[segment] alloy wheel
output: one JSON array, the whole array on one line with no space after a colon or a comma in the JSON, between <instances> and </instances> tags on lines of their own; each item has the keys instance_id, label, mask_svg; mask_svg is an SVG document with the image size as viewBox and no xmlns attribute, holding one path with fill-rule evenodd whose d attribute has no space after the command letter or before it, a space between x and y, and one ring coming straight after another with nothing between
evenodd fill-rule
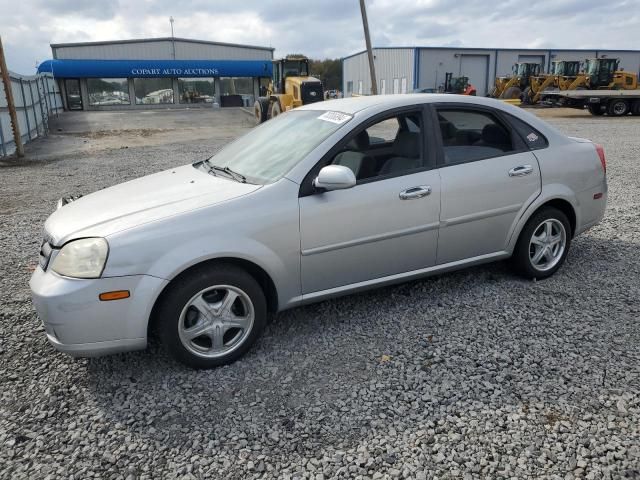
<instances>
[{"instance_id":1,"label":"alloy wheel","mask_svg":"<svg viewBox=\"0 0 640 480\"><path fill-rule=\"evenodd\" d=\"M255 320L255 310L250 298L244 291L236 287L228 285L216 285L200 291L190 299L182 310L179 318L178 331L181 343L187 350L195 355L206 358L218 358L229 354L241 346L250 334Z\"/></svg>"},{"instance_id":2,"label":"alloy wheel","mask_svg":"<svg viewBox=\"0 0 640 480\"><path fill-rule=\"evenodd\" d=\"M567 235L564 225L558 219L552 218L542 222L534 231L529 244L529 259L533 267L539 271L547 271L555 267L561 260L565 251L567 242Z\"/></svg>"}]
</instances>

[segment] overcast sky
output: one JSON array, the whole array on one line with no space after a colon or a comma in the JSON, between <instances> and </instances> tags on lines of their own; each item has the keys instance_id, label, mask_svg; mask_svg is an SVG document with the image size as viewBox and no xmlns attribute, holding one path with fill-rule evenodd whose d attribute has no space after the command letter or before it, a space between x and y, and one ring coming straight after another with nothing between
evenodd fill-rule
<instances>
[{"instance_id":1,"label":"overcast sky","mask_svg":"<svg viewBox=\"0 0 640 480\"><path fill-rule=\"evenodd\" d=\"M179 37L276 47L276 56L300 52L314 58L338 58L362 50L364 45L358 0L0 0L0 34L4 44L9 69L19 73L33 73L37 62L51 57L50 43L170 36L169 15L175 18L175 36ZM640 49L640 0L542 0L535 2L516 0L487 1L476 0L366 0L373 46L436 46Z\"/></svg>"}]
</instances>

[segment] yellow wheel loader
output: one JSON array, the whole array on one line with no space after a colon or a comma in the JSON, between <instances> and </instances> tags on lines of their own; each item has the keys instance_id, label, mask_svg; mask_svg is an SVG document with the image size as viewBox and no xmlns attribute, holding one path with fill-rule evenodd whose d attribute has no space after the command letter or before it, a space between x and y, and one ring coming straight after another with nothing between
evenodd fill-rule
<instances>
[{"instance_id":1,"label":"yellow wheel loader","mask_svg":"<svg viewBox=\"0 0 640 480\"><path fill-rule=\"evenodd\" d=\"M309 75L309 61L307 57L294 55L290 55L285 58L273 61L273 72L268 87L262 87L261 95L254 104L254 115L257 123L261 123L284 112L300 106L324 100L323 86L320 80Z\"/></svg>"},{"instance_id":2,"label":"yellow wheel loader","mask_svg":"<svg viewBox=\"0 0 640 480\"><path fill-rule=\"evenodd\" d=\"M496 77L493 91L488 96L501 99L520 99L523 92L529 85L530 79L540 75L541 65L537 63L516 63L513 67L513 74L509 76Z\"/></svg>"}]
</instances>

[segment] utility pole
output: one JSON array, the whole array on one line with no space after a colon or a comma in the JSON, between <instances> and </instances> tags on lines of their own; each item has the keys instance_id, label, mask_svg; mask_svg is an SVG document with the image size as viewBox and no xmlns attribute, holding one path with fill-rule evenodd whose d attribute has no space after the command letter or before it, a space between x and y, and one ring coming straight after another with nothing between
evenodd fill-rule
<instances>
[{"instance_id":1,"label":"utility pole","mask_svg":"<svg viewBox=\"0 0 640 480\"><path fill-rule=\"evenodd\" d=\"M10 76L6 64L1 38L0 39L0 71L4 88L7 104L11 121L14 139L16 146L16 153L18 157L24 157L24 148L22 142L13 95Z\"/></svg>"},{"instance_id":2,"label":"utility pole","mask_svg":"<svg viewBox=\"0 0 640 480\"><path fill-rule=\"evenodd\" d=\"M364 0L360 0L360 5L363 24L367 51L368 57L371 80L371 92L374 96L378 94L376 77L374 61L371 44L369 32L368 22L366 12L365 4Z\"/></svg>"},{"instance_id":3,"label":"utility pole","mask_svg":"<svg viewBox=\"0 0 640 480\"><path fill-rule=\"evenodd\" d=\"M174 29L173 27L174 21L174 19L171 15L169 20L171 27L172 48L173 54L173 58L175 61L176 57L175 50Z\"/></svg>"}]
</instances>

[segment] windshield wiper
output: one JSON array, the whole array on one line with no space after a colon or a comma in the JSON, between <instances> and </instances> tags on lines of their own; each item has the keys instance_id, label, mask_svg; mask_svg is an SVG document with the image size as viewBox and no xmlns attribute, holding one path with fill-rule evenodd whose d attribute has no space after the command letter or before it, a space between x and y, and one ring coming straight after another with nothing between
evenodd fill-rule
<instances>
[{"instance_id":1,"label":"windshield wiper","mask_svg":"<svg viewBox=\"0 0 640 480\"><path fill-rule=\"evenodd\" d=\"M243 175L230 169L229 167L221 167L210 163L206 161L207 164L210 168L210 173L213 173L215 176L215 172L220 172L224 173L228 176L241 183L247 183L246 177Z\"/></svg>"}]
</instances>

